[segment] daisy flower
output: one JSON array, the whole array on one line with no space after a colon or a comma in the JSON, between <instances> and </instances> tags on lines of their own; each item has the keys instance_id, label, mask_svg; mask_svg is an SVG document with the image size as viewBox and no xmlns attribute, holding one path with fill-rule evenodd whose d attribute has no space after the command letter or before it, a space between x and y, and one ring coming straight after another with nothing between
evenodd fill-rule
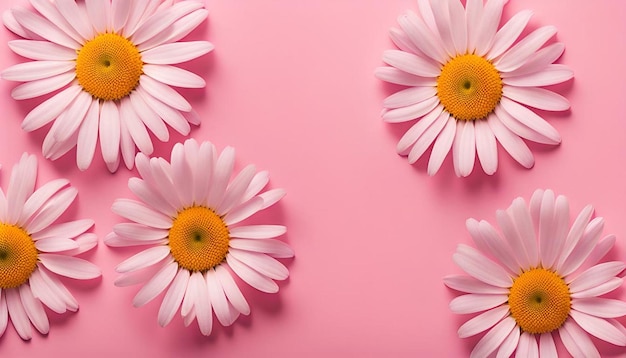
<instances>
[{"instance_id":1,"label":"daisy flower","mask_svg":"<svg viewBox=\"0 0 626 358\"><path fill-rule=\"evenodd\" d=\"M619 300L600 297L620 287L624 279L617 276L626 266L622 261L598 262L615 244L615 235L609 235L600 239L605 221L600 216L592 219L593 209L590 205L582 209L570 227L570 210L567 197L557 196L551 191L536 190L528 207L522 198L516 198L508 209L497 211L497 220L502 232L502 236L487 221L467 220L467 228L478 249L460 244L453 258L455 263L470 276L454 275L444 278L445 285L453 289L467 293L452 300L449 306L454 313L463 314L482 312L461 326L457 334L463 338L487 331L471 352L471 357L485 357L497 352L497 357L509 357L516 349L516 357L557 357L554 335L558 335L568 351L575 357L600 357L589 335L618 346L626 346L626 329L614 318L626 315L626 303Z\"/></svg>"},{"instance_id":2,"label":"daisy flower","mask_svg":"<svg viewBox=\"0 0 626 358\"><path fill-rule=\"evenodd\" d=\"M78 311L78 303L64 285L54 274L80 280L91 279L101 276L100 270L94 265L75 256L91 249L97 245L97 237L91 233L84 233L95 223L90 219L59 223L54 222L66 211L77 195L77 190L68 186L69 182L64 179L53 180L35 190L35 184L37 173L37 161L35 156L24 154L18 164L13 167L6 195L0 188L0 337L5 333L9 317L20 337L26 341L32 338L31 323L41 334L47 334L49 330L49 322L43 306L59 314L69 311Z\"/></svg>"},{"instance_id":3,"label":"daisy flower","mask_svg":"<svg viewBox=\"0 0 626 358\"><path fill-rule=\"evenodd\" d=\"M230 181L235 159L233 148L227 147L219 154L210 142L198 143L192 139L176 144L172 152L171 164L162 158L149 158L140 153L136 159L136 166L142 178L130 178L128 187L141 201L119 199L113 203L112 211L133 222L117 224L104 242L110 246L147 245L151 247L117 265L116 270L123 274L115 282L119 287L148 281L135 296L133 303L136 307L144 305L166 290L158 315L158 323L162 326L168 325L180 307L186 327L196 318L203 335L210 335L212 328L212 311L222 325L229 326L242 314L249 315L250 309L233 276L237 277L262 292L275 293L279 288L274 280L285 280L289 273L286 267L274 258L293 258L293 249L275 238L286 233L286 227L277 225L237 225L242 221L277 202L285 195L284 189L274 189L260 193L269 180L267 171L256 172L254 165L247 166Z\"/></svg>"},{"instance_id":4,"label":"daisy flower","mask_svg":"<svg viewBox=\"0 0 626 358\"><path fill-rule=\"evenodd\" d=\"M76 158L78 169L85 170L90 166L99 140L103 159L111 172L117 171L122 156L126 167L132 170L136 148L149 155L154 149L148 130L161 141L169 141L168 125L185 136L190 132L190 123L198 125L199 119L189 102L172 87L203 88L206 82L198 75L173 65L194 59L211 51L214 47L207 41L179 42L207 18L208 12L201 1L123 0L30 0L36 12L16 6L2 14L5 27L25 39L10 41L9 46L14 52L33 61L17 64L3 71L0 77L11 81L26 82L13 89L11 94L14 99L21 100L37 97L60 91L34 108L23 120L22 128L27 131L33 131L53 122L42 145L43 156L54 161L76 146Z\"/></svg>"},{"instance_id":5,"label":"daisy flower","mask_svg":"<svg viewBox=\"0 0 626 358\"><path fill-rule=\"evenodd\" d=\"M561 83L573 78L573 72L565 65L553 64L564 52L564 45L557 42L544 47L545 43L557 33L554 26L541 27L516 42L532 15L530 11L519 12L498 29L506 0L467 0L465 9L459 0L442 0L438 1L418 0L420 16L410 11L398 18L400 29L392 28L389 34L399 50L386 50L382 60L390 66L378 68L375 73L380 80L409 87L390 96L384 100L383 120L394 123L420 119L403 136L397 146L397 153L408 156L409 163L414 163L432 146L427 173L432 176L438 171L451 149L455 174L464 177L472 173L477 155L485 173L491 175L496 172L498 164L497 141L522 167L531 168L534 164L534 157L523 139L556 146L561 140L559 132L528 107L549 111L563 111L569 109L569 101L562 96L542 87Z\"/></svg>"}]
</instances>

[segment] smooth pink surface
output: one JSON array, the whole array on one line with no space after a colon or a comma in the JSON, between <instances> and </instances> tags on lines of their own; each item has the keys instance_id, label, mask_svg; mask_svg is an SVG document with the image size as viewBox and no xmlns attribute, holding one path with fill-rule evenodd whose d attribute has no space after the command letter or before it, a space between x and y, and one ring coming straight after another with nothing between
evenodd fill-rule
<instances>
[{"instance_id":1,"label":"smooth pink surface","mask_svg":"<svg viewBox=\"0 0 626 358\"><path fill-rule=\"evenodd\" d=\"M216 51L186 65L207 79L207 89L183 91L204 120L190 135L199 140L210 139L220 148L230 144L237 149L237 167L252 163L271 172L271 187L285 187L289 193L281 202L252 221L288 225L287 241L296 249L296 259L286 261L292 275L273 296L242 286L253 312L228 328L217 327L210 338L203 337L196 326L185 329L179 316L165 329L156 324L161 297L138 310L130 303L139 287L114 288L114 266L137 250L111 249L102 244L86 257L103 268L103 279L87 283L66 281L82 306L77 314L56 315L50 311L51 327L49 336L35 335L31 342L22 342L11 326L0 340L1 357L125 357L308 357L333 356L466 357L479 338L459 339L455 331L468 317L453 315L447 305L458 293L445 288L440 278L451 273L462 273L450 259L458 243L471 243L464 224L468 216L495 222L495 209L507 207L516 195L528 199L536 187L549 188L570 198L573 215L590 202L606 220L605 233L615 233L619 239L609 257L625 260L626 219L626 124L624 66L626 1L510 0L503 19L524 8L535 11L529 29L551 24L559 28L557 39L567 45L561 61L575 70L575 80L557 88L573 103L570 113L542 113L561 133L564 143L555 149L531 144L536 160L535 168L526 171L501 150L499 171L491 178L476 168L468 179L455 178L449 157L436 177L426 176L427 155L413 166L395 153L395 145L408 126L383 123L379 117L382 99L397 89L373 78L384 49L394 48L386 33L403 11L418 8L415 0L318 0L314 1L270 0L262 1L209 1L210 17L190 38L213 41ZM80 193L67 218L93 218L96 222L95 232L102 239L120 219L109 211L114 198L133 196L126 187L128 178L137 174L123 169L111 176L97 155L93 167L82 173L75 167L75 151L55 163L40 159L39 184L58 177L68 177ZM6 188L10 169L24 150L38 155L46 130L26 134L19 128L22 119L41 99L18 102L10 99L10 90L17 84L1 81L0 96L3 115L0 136L1 183ZM15 36L2 28L0 69L22 61L5 44ZM626 349L598 342L601 354L608 356L626 356ZM171 142L158 144L155 155L168 157L174 143L184 138L173 134ZM3 1L0 10L26 4L26 0ZM626 292L620 288L615 296L626 300Z\"/></svg>"}]
</instances>

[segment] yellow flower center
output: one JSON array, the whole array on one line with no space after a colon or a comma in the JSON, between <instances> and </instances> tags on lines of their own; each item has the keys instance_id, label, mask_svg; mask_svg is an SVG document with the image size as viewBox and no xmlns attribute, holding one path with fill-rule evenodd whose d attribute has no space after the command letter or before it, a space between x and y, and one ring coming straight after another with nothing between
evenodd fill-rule
<instances>
[{"instance_id":1,"label":"yellow flower center","mask_svg":"<svg viewBox=\"0 0 626 358\"><path fill-rule=\"evenodd\" d=\"M20 227L0 223L0 288L4 289L17 287L22 285L27 281L34 270L35 270L38 258L38 252L31 237Z\"/></svg>"},{"instance_id":2,"label":"yellow flower center","mask_svg":"<svg viewBox=\"0 0 626 358\"><path fill-rule=\"evenodd\" d=\"M501 99L503 84L499 72L492 63L480 56L472 54L456 56L444 65L437 80L437 96L444 107L456 120L476 120L484 118L493 111Z\"/></svg>"},{"instance_id":3,"label":"yellow flower center","mask_svg":"<svg viewBox=\"0 0 626 358\"><path fill-rule=\"evenodd\" d=\"M220 216L210 209L202 206L194 206L180 211L174 221L169 233L169 244L172 256L179 266L190 271L205 271L214 267L223 262L228 252L230 238L228 228Z\"/></svg>"},{"instance_id":4,"label":"yellow flower center","mask_svg":"<svg viewBox=\"0 0 626 358\"><path fill-rule=\"evenodd\" d=\"M570 312L571 300L569 289L563 278L551 271L541 268L536 268L525 272L515 279L509 293L509 305L512 316L523 331L533 334L547 333L558 329L566 320Z\"/></svg>"},{"instance_id":5,"label":"yellow flower center","mask_svg":"<svg viewBox=\"0 0 626 358\"><path fill-rule=\"evenodd\" d=\"M79 84L94 97L103 100L118 100L128 95L138 84L142 72L143 64L139 50L131 41L117 34L111 33L105 33L97 36L86 43L78 52L76 63L76 74Z\"/></svg>"}]
</instances>

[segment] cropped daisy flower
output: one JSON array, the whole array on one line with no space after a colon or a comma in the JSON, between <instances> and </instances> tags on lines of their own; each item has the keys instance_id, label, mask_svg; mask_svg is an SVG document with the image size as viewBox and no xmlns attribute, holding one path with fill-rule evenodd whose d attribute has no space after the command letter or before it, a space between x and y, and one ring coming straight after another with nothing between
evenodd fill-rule
<instances>
[{"instance_id":1,"label":"cropped daisy flower","mask_svg":"<svg viewBox=\"0 0 626 358\"><path fill-rule=\"evenodd\" d=\"M497 352L497 357L508 357L516 350L516 357L557 357L554 338L557 334L570 354L575 357L600 357L599 353L589 335L618 346L626 346L626 329L614 318L626 315L626 303L619 300L601 297L621 286L624 280L617 276L626 266L622 261L599 262L614 245L616 236L610 235L600 239L604 225L604 219L600 217L592 218L593 209L590 205L582 209L570 227L570 210L567 197L557 196L551 191L536 190L528 207L522 198L516 198L508 209L497 211L497 220L502 232L502 236L487 221L467 220L467 228L478 249L460 244L453 256L454 262L470 276L452 275L444 278L445 285L453 289L467 293L452 300L449 306L454 313L463 314L481 313L464 323L457 332L463 338L487 331L471 352L471 357L485 357Z\"/></svg>"},{"instance_id":2,"label":"cropped daisy flower","mask_svg":"<svg viewBox=\"0 0 626 358\"><path fill-rule=\"evenodd\" d=\"M29 341L32 337L31 323L41 334L47 334L49 330L49 321L43 306L59 314L69 311L78 311L78 303L64 285L55 275L84 280L98 277L102 274L96 266L76 256L97 246L97 237L91 233L84 233L95 223L89 219L60 223L55 223L71 204L77 195L77 190L68 186L69 182L64 179L53 180L35 190L35 184L37 173L37 161L35 156L24 154L18 164L13 167L6 195L0 188L0 337L7 329L9 316L20 338Z\"/></svg>"},{"instance_id":3,"label":"cropped daisy flower","mask_svg":"<svg viewBox=\"0 0 626 358\"><path fill-rule=\"evenodd\" d=\"M207 41L179 41L206 19L208 14L201 1L125 0L30 0L36 12L16 6L2 14L5 27L25 39L9 41L9 47L16 53L33 61L15 65L3 71L0 77L11 81L26 82L13 89L12 97L18 100L29 99L60 91L33 109L23 120L22 128L27 131L33 131L53 122L41 148L45 157L54 161L76 146L78 169L85 170L90 166L99 140L103 159L111 172L117 171L120 161L120 153L127 168L133 168L136 147L142 152L149 155L154 151L149 131L161 141L169 141L168 125L185 136L190 132L190 123L199 125L199 118L188 101L172 87L203 88L206 82L198 75L173 65L194 59L211 51L214 47Z\"/></svg>"},{"instance_id":4,"label":"cropped daisy flower","mask_svg":"<svg viewBox=\"0 0 626 358\"><path fill-rule=\"evenodd\" d=\"M400 29L392 28L389 34L399 50L386 50L382 60L390 66L378 68L375 73L380 80L409 87L390 96L384 100L383 120L394 123L420 119L403 136L397 146L397 152L407 156L412 165L432 146L428 167L428 175L436 174L451 149L456 176L466 177L472 172L477 154L485 173L490 175L496 172L498 164L497 141L522 167L531 168L534 164L534 157L523 139L556 146L561 140L559 133L549 123L527 107L550 111L564 111L570 108L568 99L543 87L561 83L573 78L573 72L564 65L554 63L564 51L563 43L544 44L558 32L554 26L543 26L516 42L532 15L530 11L519 12L498 29L505 0L467 0L465 9L459 0L444 0L438 1L418 0L419 15L409 11L398 18Z\"/></svg>"},{"instance_id":5,"label":"cropped daisy flower","mask_svg":"<svg viewBox=\"0 0 626 358\"><path fill-rule=\"evenodd\" d=\"M289 246L275 238L284 234L287 228L277 225L238 225L257 212L274 204L284 196L284 189L274 189L260 193L269 181L268 172L257 172L253 165L247 166L230 181L234 165L234 149L228 146L219 154L210 142L199 144L192 139L176 144L172 152L171 164L162 158L149 158L140 153L136 159L136 166L142 178L130 178L128 187L141 201L119 199L113 204L112 211L133 222L117 224L104 242L110 246L147 245L151 247L117 265L116 270L123 274L114 282L119 287L147 281L132 301L136 307L143 306L167 289L158 314L158 323L166 327L180 308L186 327L196 318L201 331L206 336L212 332L212 311L223 326L230 326L241 314L248 315L250 308L233 277L237 277L262 292L275 293L279 288L274 280L285 280L289 273L286 267L274 258L292 258L294 254Z\"/></svg>"}]
</instances>

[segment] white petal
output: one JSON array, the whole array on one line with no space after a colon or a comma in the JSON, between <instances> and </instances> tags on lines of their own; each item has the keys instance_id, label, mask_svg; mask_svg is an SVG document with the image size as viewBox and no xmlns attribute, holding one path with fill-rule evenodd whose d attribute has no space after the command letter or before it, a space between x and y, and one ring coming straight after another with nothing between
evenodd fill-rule
<instances>
[{"instance_id":1,"label":"white petal","mask_svg":"<svg viewBox=\"0 0 626 358\"><path fill-rule=\"evenodd\" d=\"M189 286L195 285L195 291L194 289L195 296L194 305L196 316L201 333L206 336L210 335L212 330L212 307L205 279L200 272L194 272L190 279Z\"/></svg>"},{"instance_id":2,"label":"white petal","mask_svg":"<svg viewBox=\"0 0 626 358\"><path fill-rule=\"evenodd\" d=\"M531 168L534 164L534 158L530 150L524 142L518 136L514 134L502 124L502 122L493 114L491 114L488 119L488 123L496 138L502 146L518 163L527 168Z\"/></svg>"},{"instance_id":3,"label":"white petal","mask_svg":"<svg viewBox=\"0 0 626 358\"><path fill-rule=\"evenodd\" d=\"M374 74L377 78L383 81L400 85L409 86L436 86L436 78L421 77L410 74L398 69L391 67L379 67L375 70Z\"/></svg>"},{"instance_id":4,"label":"white petal","mask_svg":"<svg viewBox=\"0 0 626 358\"><path fill-rule=\"evenodd\" d=\"M508 298L506 294L502 295L480 294L468 294L456 297L449 304L450 309L453 313L460 314L466 314L479 312L488 310L507 302Z\"/></svg>"},{"instance_id":5,"label":"white petal","mask_svg":"<svg viewBox=\"0 0 626 358\"><path fill-rule=\"evenodd\" d=\"M77 189L69 187L59 192L48 200L26 225L27 231L32 234L35 234L49 226L51 224L64 213L74 200L78 193Z\"/></svg>"},{"instance_id":6,"label":"white petal","mask_svg":"<svg viewBox=\"0 0 626 358\"><path fill-rule=\"evenodd\" d=\"M93 264L83 259L61 255L53 254L42 254L44 253L38 255L39 259L44 266L51 271L59 275L82 280L87 279L92 279L101 276L101 273L99 268Z\"/></svg>"},{"instance_id":7,"label":"white petal","mask_svg":"<svg viewBox=\"0 0 626 358\"><path fill-rule=\"evenodd\" d=\"M498 265L473 248L462 244L458 246L457 251L453 256L453 261L461 268L470 275L486 283L499 287L510 287L512 282L511 278L502 267Z\"/></svg>"},{"instance_id":8,"label":"white petal","mask_svg":"<svg viewBox=\"0 0 626 358\"><path fill-rule=\"evenodd\" d=\"M557 64L553 64L547 66L544 70L530 74L503 78L503 83L507 85L525 87L535 87L548 86L561 83L569 80L574 77L573 71L565 65Z\"/></svg>"},{"instance_id":9,"label":"white petal","mask_svg":"<svg viewBox=\"0 0 626 358\"><path fill-rule=\"evenodd\" d=\"M136 148L135 144L129 131L125 121L120 121L120 151L123 157L124 163L129 170L132 170L135 162Z\"/></svg>"},{"instance_id":10,"label":"white petal","mask_svg":"<svg viewBox=\"0 0 626 358\"><path fill-rule=\"evenodd\" d=\"M208 270L206 274L206 283L211 304L216 316L221 324L224 326L228 326L232 324L230 310L228 302L224 292L218 279L217 275L214 270Z\"/></svg>"},{"instance_id":11,"label":"white petal","mask_svg":"<svg viewBox=\"0 0 626 358\"><path fill-rule=\"evenodd\" d=\"M438 135L433 147L428 164L428 174L432 176L437 173L451 149L456 133L456 121L450 116L445 126Z\"/></svg>"},{"instance_id":12,"label":"white petal","mask_svg":"<svg viewBox=\"0 0 626 358\"><path fill-rule=\"evenodd\" d=\"M73 238L85 232L94 225L94 221L90 219L83 219L74 221L57 224L49 226L45 229L40 231L37 233L32 235L33 239L36 240L51 238L61 237L68 238Z\"/></svg>"},{"instance_id":13,"label":"white petal","mask_svg":"<svg viewBox=\"0 0 626 358\"><path fill-rule=\"evenodd\" d=\"M503 86L503 96L514 100L520 103L539 109L550 111L564 111L570 108L570 103L566 98L554 92L541 88L529 87L525 87Z\"/></svg>"},{"instance_id":14,"label":"white petal","mask_svg":"<svg viewBox=\"0 0 626 358\"><path fill-rule=\"evenodd\" d=\"M241 226L229 229L230 235L231 237L245 239L268 239L277 237L282 235L286 233L286 227L281 225L252 225L248 226Z\"/></svg>"},{"instance_id":15,"label":"white petal","mask_svg":"<svg viewBox=\"0 0 626 358\"><path fill-rule=\"evenodd\" d=\"M135 92L130 95L129 98L135 112L139 118L143 123L157 138L163 142L167 142L169 139L169 133L165 124L154 110L146 104L141 95L139 95Z\"/></svg>"},{"instance_id":16,"label":"white petal","mask_svg":"<svg viewBox=\"0 0 626 358\"><path fill-rule=\"evenodd\" d=\"M459 338L466 338L475 335L493 327L497 323L501 321L509 313L507 305L492 309L481 314L469 320L460 327L458 331Z\"/></svg>"},{"instance_id":17,"label":"white petal","mask_svg":"<svg viewBox=\"0 0 626 358\"><path fill-rule=\"evenodd\" d=\"M556 143L560 143L561 139L558 131L542 118L529 109L507 98L502 98L500 103L501 103L502 108L521 123L545 137Z\"/></svg>"},{"instance_id":18,"label":"white petal","mask_svg":"<svg viewBox=\"0 0 626 358\"><path fill-rule=\"evenodd\" d=\"M177 42L189 34L197 27L208 17L209 11L203 8L195 11L179 19L169 26L166 31L160 33L138 46L139 50L142 51L167 43Z\"/></svg>"},{"instance_id":19,"label":"white petal","mask_svg":"<svg viewBox=\"0 0 626 358\"><path fill-rule=\"evenodd\" d=\"M271 257L262 253L241 250L230 247L229 254L246 265L263 275L275 280L285 280L289 275L289 271L282 263Z\"/></svg>"},{"instance_id":20,"label":"white petal","mask_svg":"<svg viewBox=\"0 0 626 358\"><path fill-rule=\"evenodd\" d=\"M173 280L177 272L178 266L177 262L171 262L154 275L142 288L136 295L133 300L133 305L136 307L140 307L151 301L168 287Z\"/></svg>"},{"instance_id":21,"label":"white petal","mask_svg":"<svg viewBox=\"0 0 626 358\"><path fill-rule=\"evenodd\" d=\"M39 129L52 121L60 115L72 102L81 91L81 87L77 85L73 85L69 87L43 102L36 107L27 114L22 123L22 129L29 132Z\"/></svg>"},{"instance_id":22,"label":"white petal","mask_svg":"<svg viewBox=\"0 0 626 358\"><path fill-rule=\"evenodd\" d=\"M582 237L578 242L570 254L560 267L559 273L566 276L578 269L587 258L596 245L604 227L604 219L600 217L596 217L588 224Z\"/></svg>"},{"instance_id":23,"label":"white petal","mask_svg":"<svg viewBox=\"0 0 626 358\"><path fill-rule=\"evenodd\" d=\"M226 259L229 266L240 278L251 286L255 288L260 291L268 293L276 293L279 289L277 284L271 279L259 273L243 263L238 260L231 255L227 253Z\"/></svg>"},{"instance_id":24,"label":"white petal","mask_svg":"<svg viewBox=\"0 0 626 358\"><path fill-rule=\"evenodd\" d=\"M6 69L1 73L1 77L6 80L24 82L32 81L44 79L63 74L74 69L76 65L71 61L31 61L14 65Z\"/></svg>"},{"instance_id":25,"label":"white petal","mask_svg":"<svg viewBox=\"0 0 626 358\"><path fill-rule=\"evenodd\" d=\"M505 1L503 0L489 0L486 4L483 10L481 20L476 33L476 49L475 53L479 56L485 55L493 45L498 27L501 17L503 8Z\"/></svg>"},{"instance_id":26,"label":"white petal","mask_svg":"<svg viewBox=\"0 0 626 358\"><path fill-rule=\"evenodd\" d=\"M117 272L122 273L138 270L156 264L170 255L170 250L168 246L156 246L145 250L127 259L118 265L115 269Z\"/></svg>"},{"instance_id":27,"label":"white petal","mask_svg":"<svg viewBox=\"0 0 626 358\"><path fill-rule=\"evenodd\" d=\"M7 306L10 317L14 327L20 337L24 340L30 340L32 337L32 332L30 322L22 304L19 294L19 290L15 288L9 289L2 290L6 299Z\"/></svg>"},{"instance_id":28,"label":"white petal","mask_svg":"<svg viewBox=\"0 0 626 358\"><path fill-rule=\"evenodd\" d=\"M236 309L243 314L247 315L251 312L248 304L234 280L228 270L221 265L220 265L215 268L216 276L219 280L221 285L228 300L234 307Z\"/></svg>"},{"instance_id":29,"label":"white petal","mask_svg":"<svg viewBox=\"0 0 626 358\"><path fill-rule=\"evenodd\" d=\"M154 110L163 120L167 124L179 133L185 136L189 134L190 130L189 122L186 119L179 111L162 102L146 92L146 91L139 87L135 90L141 96L148 106Z\"/></svg>"},{"instance_id":30,"label":"white petal","mask_svg":"<svg viewBox=\"0 0 626 358\"><path fill-rule=\"evenodd\" d=\"M55 295L62 299L67 309L73 312L77 311L79 307L78 303L76 300L62 282L54 275L50 275L44 267L40 264L38 264L38 270L40 275L43 280L51 289L55 291Z\"/></svg>"},{"instance_id":31,"label":"white petal","mask_svg":"<svg viewBox=\"0 0 626 358\"><path fill-rule=\"evenodd\" d=\"M575 310L571 310L570 315L585 331L598 338L613 344L620 346L626 346L626 335L604 319L588 315Z\"/></svg>"},{"instance_id":32,"label":"white petal","mask_svg":"<svg viewBox=\"0 0 626 358\"><path fill-rule=\"evenodd\" d=\"M119 158L120 138L120 115L121 115L117 106L113 101L104 101L102 105L99 124L99 131L100 145L103 158L106 163L113 163Z\"/></svg>"},{"instance_id":33,"label":"white petal","mask_svg":"<svg viewBox=\"0 0 626 358\"><path fill-rule=\"evenodd\" d=\"M433 123L438 119L442 113L448 113L443 111L443 106L439 105L433 110L427 114L423 117L410 128L403 136L398 143L396 149L397 153L401 154L406 152L410 148L414 145L414 144Z\"/></svg>"},{"instance_id":34,"label":"white petal","mask_svg":"<svg viewBox=\"0 0 626 358\"><path fill-rule=\"evenodd\" d=\"M177 274L163 299L158 315L158 322L160 326L164 327L170 323L182 303L190 276L190 272L184 269L180 269Z\"/></svg>"},{"instance_id":35,"label":"white petal","mask_svg":"<svg viewBox=\"0 0 626 358\"><path fill-rule=\"evenodd\" d=\"M558 145L560 142L560 134L558 137L559 141L556 141L535 130L530 128L512 116L499 104L496 106L495 115L505 127L518 136L534 142L551 145Z\"/></svg>"},{"instance_id":36,"label":"white petal","mask_svg":"<svg viewBox=\"0 0 626 358\"><path fill-rule=\"evenodd\" d=\"M91 105L79 130L77 146L77 167L83 171L89 167L93 159L98 139L98 134L100 111L100 106L98 101L92 101Z\"/></svg>"},{"instance_id":37,"label":"white petal","mask_svg":"<svg viewBox=\"0 0 626 358\"><path fill-rule=\"evenodd\" d=\"M150 208L139 202L128 199L117 199L112 206L112 211L121 216L137 223L159 229L169 229L172 225L172 219Z\"/></svg>"},{"instance_id":38,"label":"white petal","mask_svg":"<svg viewBox=\"0 0 626 358\"><path fill-rule=\"evenodd\" d=\"M94 35L94 31L92 26L88 20L87 14L79 7L75 0L56 0L55 3L59 11L64 17L81 36L83 39L90 40ZM101 14L102 17L105 14Z\"/></svg>"},{"instance_id":39,"label":"white petal","mask_svg":"<svg viewBox=\"0 0 626 358\"><path fill-rule=\"evenodd\" d=\"M495 67L501 72L510 72L519 68L549 39L556 34L557 30L555 26L545 26L536 30L521 40L504 54L501 58L494 63Z\"/></svg>"},{"instance_id":40,"label":"white petal","mask_svg":"<svg viewBox=\"0 0 626 358\"><path fill-rule=\"evenodd\" d=\"M491 60L498 57L514 43L527 25L533 13L529 10L524 10L517 13L496 33L492 47L485 57Z\"/></svg>"},{"instance_id":41,"label":"white petal","mask_svg":"<svg viewBox=\"0 0 626 358\"><path fill-rule=\"evenodd\" d=\"M496 172L498 165L498 156L496 139L486 120L479 120L474 122L476 142L476 151L484 172L490 176Z\"/></svg>"},{"instance_id":42,"label":"white petal","mask_svg":"<svg viewBox=\"0 0 626 358\"><path fill-rule=\"evenodd\" d=\"M594 210L591 205L587 205L579 214L572 225L570 230L565 241L564 246L560 253L560 255L557 266L557 269L559 269L574 249L583 235L584 231L588 224L590 220Z\"/></svg>"},{"instance_id":43,"label":"white petal","mask_svg":"<svg viewBox=\"0 0 626 358\"><path fill-rule=\"evenodd\" d=\"M67 238L50 238L46 239L37 240L35 243L36 248L40 251L45 252L57 252L70 250L79 248L79 245L75 241Z\"/></svg>"},{"instance_id":44,"label":"white petal","mask_svg":"<svg viewBox=\"0 0 626 358\"><path fill-rule=\"evenodd\" d=\"M214 47L211 43L204 41L190 41L188 42L179 42L161 45L146 51L142 52L142 59L145 63L159 65L167 65L185 62L199 57L211 51Z\"/></svg>"},{"instance_id":45,"label":"white petal","mask_svg":"<svg viewBox=\"0 0 626 358\"><path fill-rule=\"evenodd\" d=\"M41 302L53 311L59 314L65 313L67 309L65 303L62 298L58 296L55 289L48 284L41 276L40 270L35 270L31 275L29 281L34 297L38 298ZM0 307L0 317L2 313ZM0 321L0 331L2 330Z\"/></svg>"},{"instance_id":46,"label":"white petal","mask_svg":"<svg viewBox=\"0 0 626 358\"><path fill-rule=\"evenodd\" d=\"M241 203L241 199L245 193L253 178L256 172L256 167L253 165L248 165L237 175L229 185L221 202L217 208L217 213L221 215L226 213L233 209L237 204Z\"/></svg>"},{"instance_id":47,"label":"white petal","mask_svg":"<svg viewBox=\"0 0 626 358\"><path fill-rule=\"evenodd\" d=\"M418 137L415 143L411 149L408 155L408 160L410 164L415 163L424 153L431 145L435 139L439 136L441 132L450 120L449 114L447 111L443 111L435 121L433 124L426 128L420 137ZM421 123L424 119L420 120Z\"/></svg>"},{"instance_id":48,"label":"white petal","mask_svg":"<svg viewBox=\"0 0 626 358\"><path fill-rule=\"evenodd\" d=\"M120 103L119 112L120 120L123 119L130 134L133 140L141 152L149 156L154 150L153 144L144 124L137 114L133 107L133 106L128 97L124 98Z\"/></svg>"},{"instance_id":49,"label":"white petal","mask_svg":"<svg viewBox=\"0 0 626 358\"><path fill-rule=\"evenodd\" d=\"M170 87L145 75L142 75L140 81L140 86L148 93L165 104L181 111L187 112L191 111L192 108L188 101L176 91Z\"/></svg>"},{"instance_id":50,"label":"white petal","mask_svg":"<svg viewBox=\"0 0 626 358\"><path fill-rule=\"evenodd\" d=\"M427 28L426 24L412 12L408 11L407 13L402 15L397 19L402 29L422 52L431 58L441 63L445 63L448 57L445 51L440 44L441 39Z\"/></svg>"},{"instance_id":51,"label":"white petal","mask_svg":"<svg viewBox=\"0 0 626 358\"><path fill-rule=\"evenodd\" d=\"M184 2L179 2L167 9L158 12L151 16L144 22L140 25L132 36L131 41L135 44L139 45L157 35L168 27L177 20L186 15L196 10L200 9L203 5L200 2L186 1Z\"/></svg>"},{"instance_id":52,"label":"white petal","mask_svg":"<svg viewBox=\"0 0 626 358\"><path fill-rule=\"evenodd\" d=\"M255 197L249 201L235 208L230 212L224 216L224 221L228 226L233 225L244 220L253 215L260 210L262 210L264 203L263 197Z\"/></svg>"},{"instance_id":53,"label":"white petal","mask_svg":"<svg viewBox=\"0 0 626 358\"><path fill-rule=\"evenodd\" d=\"M487 294L491 294L498 295L506 294L510 291L506 288L494 286L487 284L472 277L464 275L450 275L443 278L443 280L445 285L455 290L467 293Z\"/></svg>"},{"instance_id":54,"label":"white petal","mask_svg":"<svg viewBox=\"0 0 626 358\"><path fill-rule=\"evenodd\" d=\"M85 91L81 91L77 96L74 101L69 107L65 115L57 118L58 127L56 131L54 131L54 139L58 142L63 142L69 140L79 128L83 121L90 107L94 101L91 95Z\"/></svg>"},{"instance_id":55,"label":"white petal","mask_svg":"<svg viewBox=\"0 0 626 358\"><path fill-rule=\"evenodd\" d=\"M41 334L47 334L49 331L49 321L45 311L40 301L33 296L31 289L28 284L24 284L19 287L19 291L22 304L27 315L30 321Z\"/></svg>"},{"instance_id":56,"label":"white petal","mask_svg":"<svg viewBox=\"0 0 626 358\"><path fill-rule=\"evenodd\" d=\"M392 109L393 108L399 108L408 106L422 102L430 98L435 96L437 92L435 87L411 87L406 89L399 91L391 95L384 100L383 105L386 108Z\"/></svg>"},{"instance_id":57,"label":"white petal","mask_svg":"<svg viewBox=\"0 0 626 358\"><path fill-rule=\"evenodd\" d=\"M191 72L174 66L162 65L153 65L147 64L143 66L143 72L154 79L168 85L186 88L203 88L206 84L205 80L201 77Z\"/></svg>"},{"instance_id":58,"label":"white petal","mask_svg":"<svg viewBox=\"0 0 626 358\"><path fill-rule=\"evenodd\" d=\"M508 211L513 219L516 228L519 233L521 242L522 242L524 249L527 254L531 267L535 267L539 266L539 262L540 260L537 239L535 233L535 231L529 211L524 200L520 197L515 199Z\"/></svg>"},{"instance_id":59,"label":"white petal","mask_svg":"<svg viewBox=\"0 0 626 358\"><path fill-rule=\"evenodd\" d=\"M524 65L514 71L501 73L501 78L518 77L539 72L545 69L562 55L565 49L565 44L557 42L547 46L538 51L527 60Z\"/></svg>"},{"instance_id":60,"label":"white petal","mask_svg":"<svg viewBox=\"0 0 626 358\"><path fill-rule=\"evenodd\" d=\"M419 103L400 108L391 109L386 111L382 115L383 120L389 123L397 123L404 122L419 118L428 114L434 110L440 103L438 97L431 97Z\"/></svg>"},{"instance_id":61,"label":"white petal","mask_svg":"<svg viewBox=\"0 0 626 358\"><path fill-rule=\"evenodd\" d=\"M13 14L20 25L45 39L71 49L78 49L82 46L78 42L56 26L51 22L36 14L28 10L20 8L13 8ZM50 2L48 6L53 6ZM59 27L62 24L57 23Z\"/></svg>"},{"instance_id":62,"label":"white petal","mask_svg":"<svg viewBox=\"0 0 626 358\"><path fill-rule=\"evenodd\" d=\"M470 355L471 358L480 357L486 357L497 349L504 340L508 337L510 333L516 326L515 320L511 317L507 317L490 330L475 346Z\"/></svg>"},{"instance_id":63,"label":"white petal","mask_svg":"<svg viewBox=\"0 0 626 358\"><path fill-rule=\"evenodd\" d=\"M453 155L457 158L459 176L466 177L473 171L476 155L476 139L474 125L474 121L457 121L457 133L454 141L458 140L458 149Z\"/></svg>"}]
</instances>

